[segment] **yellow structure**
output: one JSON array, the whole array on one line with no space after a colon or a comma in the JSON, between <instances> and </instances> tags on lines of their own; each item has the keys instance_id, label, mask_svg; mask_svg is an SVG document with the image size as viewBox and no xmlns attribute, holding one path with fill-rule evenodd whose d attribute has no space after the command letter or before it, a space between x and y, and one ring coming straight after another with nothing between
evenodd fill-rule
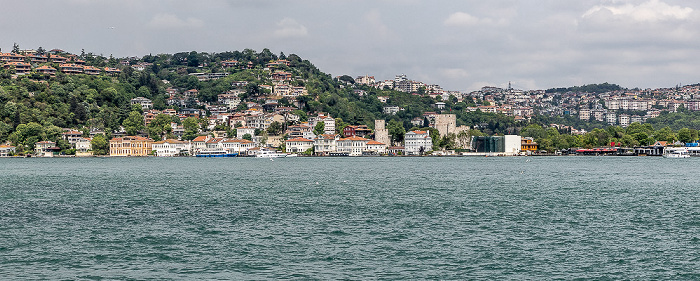
<instances>
[{"instance_id":1,"label":"yellow structure","mask_svg":"<svg viewBox=\"0 0 700 281\"><path fill-rule=\"evenodd\" d=\"M533 140L535 139L528 137L526 137L521 140L521 152L528 153L536 152L538 149L538 144Z\"/></svg>"},{"instance_id":2,"label":"yellow structure","mask_svg":"<svg viewBox=\"0 0 700 281\"><path fill-rule=\"evenodd\" d=\"M152 151L152 145L154 141L149 138L137 136L126 136L121 138L114 138L110 140L110 156L145 156L149 155Z\"/></svg>"}]
</instances>

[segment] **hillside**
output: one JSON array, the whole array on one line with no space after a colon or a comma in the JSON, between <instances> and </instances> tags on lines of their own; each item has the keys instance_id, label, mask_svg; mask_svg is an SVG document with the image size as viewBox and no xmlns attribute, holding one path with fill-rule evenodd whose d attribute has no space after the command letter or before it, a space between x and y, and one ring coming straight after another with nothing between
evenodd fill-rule
<instances>
[{"instance_id":1,"label":"hillside","mask_svg":"<svg viewBox=\"0 0 700 281\"><path fill-rule=\"evenodd\" d=\"M476 129L473 134L516 134L529 125L544 127L559 123L559 133L571 133L572 127L589 130L607 128L606 123L593 120L585 121L558 108L572 104L569 100L604 96L625 90L616 85L604 83L584 86L525 92L488 87L473 93L434 92L422 86L417 89L398 91L399 83L381 87L358 82L346 75L334 78L315 67L311 62L296 55L275 54L267 49L258 52L249 50L215 53L188 52L125 58L104 57L90 53L72 54L58 50L47 51L41 49L30 54L6 53L0 54L3 67L0 71L0 143L10 143L30 152L37 141L46 140L57 142L57 146L65 150L72 148L60 135L68 129L77 130L87 137L103 131L107 140L115 135L138 134L157 139L174 137L179 129L181 138L187 140L214 130L233 133L240 123L226 123L222 116L244 118L252 113L274 113L285 115L285 124L276 124L271 131L267 124L255 133L273 136L286 134L282 129L321 115L335 118L337 133L348 125L367 125L371 130L376 119L386 119L395 141L401 142L402 133L413 128L428 127L430 114L451 113L457 116L457 126L466 125ZM645 127L647 134L627 143L633 144L656 140L654 131L671 125L673 130L684 128L699 129L696 115L683 110L671 114L663 113L646 121L655 128ZM546 139L548 135L537 134L537 140L552 144L544 147L549 149L588 145L601 145L611 139L623 139L618 130L611 130L617 133L585 143L580 139L559 143ZM678 138L664 133L671 140ZM585 110L579 104L574 109ZM450 147L444 140L441 145Z\"/></svg>"}]
</instances>

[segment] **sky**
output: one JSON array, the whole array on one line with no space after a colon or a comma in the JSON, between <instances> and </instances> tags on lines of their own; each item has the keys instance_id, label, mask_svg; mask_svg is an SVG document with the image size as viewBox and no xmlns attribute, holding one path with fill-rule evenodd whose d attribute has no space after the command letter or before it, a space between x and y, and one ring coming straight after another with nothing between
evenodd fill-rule
<instances>
[{"instance_id":1,"label":"sky","mask_svg":"<svg viewBox=\"0 0 700 281\"><path fill-rule=\"evenodd\" d=\"M296 54L310 61L322 71L332 75L373 76L378 80L393 79L396 74L405 74L409 79L440 85L446 90L471 91L486 86L506 87L510 81L514 88L530 90L608 82L631 88L655 88L700 83L700 1L660 0L627 1L623 0L478 0L443 1L439 0L228 0L170 0L33 0L29 1L6 1L0 11L0 48L7 53L16 42L23 49L59 49L78 54L82 51L121 57L194 51L211 53L248 49L260 51L267 47L274 53Z\"/></svg>"}]
</instances>

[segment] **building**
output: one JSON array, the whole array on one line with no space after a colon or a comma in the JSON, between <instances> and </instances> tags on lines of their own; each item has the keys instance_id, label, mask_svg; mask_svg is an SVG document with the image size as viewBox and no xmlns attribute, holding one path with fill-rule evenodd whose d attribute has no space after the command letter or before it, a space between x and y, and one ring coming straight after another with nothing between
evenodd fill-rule
<instances>
[{"instance_id":1,"label":"building","mask_svg":"<svg viewBox=\"0 0 700 281\"><path fill-rule=\"evenodd\" d=\"M343 130L343 136L345 137L356 136L363 137L367 135L371 134L372 131L365 125L347 125Z\"/></svg>"},{"instance_id":2,"label":"building","mask_svg":"<svg viewBox=\"0 0 700 281\"><path fill-rule=\"evenodd\" d=\"M364 154L373 155L383 155L387 154L387 148L386 144L374 140L370 140L370 141L366 143L366 147L364 153Z\"/></svg>"},{"instance_id":3,"label":"building","mask_svg":"<svg viewBox=\"0 0 700 281\"><path fill-rule=\"evenodd\" d=\"M248 134L249 135L252 137L255 136L255 131L256 129L257 128L244 126L245 127L240 127L236 128L236 136L238 139L242 139L244 135Z\"/></svg>"},{"instance_id":4,"label":"building","mask_svg":"<svg viewBox=\"0 0 700 281\"><path fill-rule=\"evenodd\" d=\"M589 109L582 109L580 110L579 111L579 118L580 120L589 121L590 119L591 114L591 110Z\"/></svg>"},{"instance_id":5,"label":"building","mask_svg":"<svg viewBox=\"0 0 700 281\"><path fill-rule=\"evenodd\" d=\"M149 138L137 136L127 136L119 138L114 138L110 140L110 156L147 156L152 152L152 148L153 140Z\"/></svg>"},{"instance_id":6,"label":"building","mask_svg":"<svg viewBox=\"0 0 700 281\"><path fill-rule=\"evenodd\" d=\"M0 157L7 157L15 154L16 148L15 146L5 145L0 145Z\"/></svg>"},{"instance_id":7,"label":"building","mask_svg":"<svg viewBox=\"0 0 700 281\"><path fill-rule=\"evenodd\" d=\"M56 147L56 143L51 141L41 141L36 143L35 144L35 154L40 157L52 157L55 151L60 151L60 148Z\"/></svg>"},{"instance_id":8,"label":"building","mask_svg":"<svg viewBox=\"0 0 700 281\"><path fill-rule=\"evenodd\" d=\"M57 71L55 68L48 66L44 65L35 69L36 72L39 73L44 74L55 75Z\"/></svg>"},{"instance_id":9,"label":"building","mask_svg":"<svg viewBox=\"0 0 700 281\"><path fill-rule=\"evenodd\" d=\"M366 149L366 145L371 140L355 136L346 138L342 138L337 141L337 152L346 154L352 156L358 156L363 155Z\"/></svg>"},{"instance_id":10,"label":"building","mask_svg":"<svg viewBox=\"0 0 700 281\"><path fill-rule=\"evenodd\" d=\"M440 114L438 115L434 115L433 120L433 125L438 131L440 136L442 137L446 136L450 133L457 134L456 125L456 114Z\"/></svg>"},{"instance_id":11,"label":"building","mask_svg":"<svg viewBox=\"0 0 700 281\"><path fill-rule=\"evenodd\" d=\"M132 105L136 104L141 105L141 106L143 110L148 110L152 108L153 106L153 104L151 100L144 97L137 97L130 100Z\"/></svg>"},{"instance_id":12,"label":"building","mask_svg":"<svg viewBox=\"0 0 700 281\"><path fill-rule=\"evenodd\" d=\"M290 139L285 141L285 145L286 149L287 152L296 153L302 153L310 149L314 148L314 141L312 140L307 139L303 138L293 138L295 139Z\"/></svg>"},{"instance_id":13,"label":"building","mask_svg":"<svg viewBox=\"0 0 700 281\"><path fill-rule=\"evenodd\" d=\"M188 142L171 139L167 139L165 140L152 143L152 149L155 155L161 157L168 157L179 156L189 152L191 146Z\"/></svg>"},{"instance_id":14,"label":"building","mask_svg":"<svg viewBox=\"0 0 700 281\"><path fill-rule=\"evenodd\" d=\"M492 153L500 155L506 155L510 156L519 154L522 147L521 137L516 135L506 135L504 136L496 136L486 137L488 136L474 137L472 139L472 149L477 152L486 153Z\"/></svg>"},{"instance_id":15,"label":"building","mask_svg":"<svg viewBox=\"0 0 700 281\"><path fill-rule=\"evenodd\" d=\"M375 141L389 145L390 143L390 138L388 132L388 128L387 130L385 125L387 121L383 120L375 120L375 124L374 139Z\"/></svg>"},{"instance_id":16,"label":"building","mask_svg":"<svg viewBox=\"0 0 700 281\"><path fill-rule=\"evenodd\" d=\"M538 145L534 140L533 138L529 137L525 137L521 139L521 152L525 153L529 155L537 151L538 149Z\"/></svg>"},{"instance_id":17,"label":"building","mask_svg":"<svg viewBox=\"0 0 700 281\"><path fill-rule=\"evenodd\" d=\"M422 155L424 152L432 150L432 139L429 134L429 131L421 131L417 130L415 131L411 131L405 134L405 151L406 155Z\"/></svg>"},{"instance_id":18,"label":"building","mask_svg":"<svg viewBox=\"0 0 700 281\"><path fill-rule=\"evenodd\" d=\"M17 62L13 61L5 64L4 68L14 67L15 73L16 74L21 75L28 74L31 70L31 65L27 63L23 62Z\"/></svg>"},{"instance_id":19,"label":"building","mask_svg":"<svg viewBox=\"0 0 700 281\"><path fill-rule=\"evenodd\" d=\"M86 153L92 150L91 143L92 138L85 138L81 137L76 140L74 144L75 146L76 152Z\"/></svg>"},{"instance_id":20,"label":"building","mask_svg":"<svg viewBox=\"0 0 700 281\"><path fill-rule=\"evenodd\" d=\"M226 150L227 153L237 153L241 155L247 154L248 150L254 147L254 142L249 140L239 139L228 139L221 142L222 147Z\"/></svg>"},{"instance_id":21,"label":"building","mask_svg":"<svg viewBox=\"0 0 700 281\"><path fill-rule=\"evenodd\" d=\"M331 153L337 152L337 142L340 138L340 136L335 134L319 134L314 139L314 153L317 155L328 155Z\"/></svg>"},{"instance_id":22,"label":"building","mask_svg":"<svg viewBox=\"0 0 700 281\"><path fill-rule=\"evenodd\" d=\"M74 64L66 63L64 64L60 64L59 66L59 70L64 73L69 74L82 74L83 72L83 66L78 65Z\"/></svg>"},{"instance_id":23,"label":"building","mask_svg":"<svg viewBox=\"0 0 700 281\"><path fill-rule=\"evenodd\" d=\"M384 106L383 109L383 113L389 115L394 115L400 111L400 107L396 106Z\"/></svg>"}]
</instances>

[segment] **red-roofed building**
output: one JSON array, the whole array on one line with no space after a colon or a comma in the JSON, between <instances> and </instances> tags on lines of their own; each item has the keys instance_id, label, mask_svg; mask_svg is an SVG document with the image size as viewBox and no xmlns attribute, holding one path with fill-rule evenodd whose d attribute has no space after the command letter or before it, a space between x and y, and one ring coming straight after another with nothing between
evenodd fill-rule
<instances>
[{"instance_id":1,"label":"red-roofed building","mask_svg":"<svg viewBox=\"0 0 700 281\"><path fill-rule=\"evenodd\" d=\"M83 72L83 67L75 64L60 64L59 66L59 70L64 73L69 74L82 74Z\"/></svg>"},{"instance_id":2,"label":"red-roofed building","mask_svg":"<svg viewBox=\"0 0 700 281\"><path fill-rule=\"evenodd\" d=\"M373 140L369 140L371 141L367 142L366 147L364 154L378 155L382 155L387 154L387 148L386 144Z\"/></svg>"},{"instance_id":3,"label":"red-roofed building","mask_svg":"<svg viewBox=\"0 0 700 281\"><path fill-rule=\"evenodd\" d=\"M337 142L340 138L340 135L330 134L321 134L316 136L314 140L314 153L317 155L327 155L337 152Z\"/></svg>"},{"instance_id":4,"label":"red-roofed building","mask_svg":"<svg viewBox=\"0 0 700 281\"><path fill-rule=\"evenodd\" d=\"M307 139L303 138L294 138L285 141L286 149L287 152L296 153L302 153L314 147L314 141L312 140Z\"/></svg>"},{"instance_id":5,"label":"red-roofed building","mask_svg":"<svg viewBox=\"0 0 700 281\"><path fill-rule=\"evenodd\" d=\"M21 55L13 53L0 53L0 61L7 62L23 62L25 57Z\"/></svg>"},{"instance_id":6,"label":"red-roofed building","mask_svg":"<svg viewBox=\"0 0 700 281\"><path fill-rule=\"evenodd\" d=\"M345 137L356 136L363 137L367 135L371 134L372 131L365 125L348 125L350 126L346 126L343 130L343 134Z\"/></svg>"},{"instance_id":7,"label":"red-roofed building","mask_svg":"<svg viewBox=\"0 0 700 281\"><path fill-rule=\"evenodd\" d=\"M121 70L117 68L115 68L105 67L104 72L110 75L119 75L121 72Z\"/></svg>"},{"instance_id":8,"label":"red-roofed building","mask_svg":"<svg viewBox=\"0 0 700 281\"><path fill-rule=\"evenodd\" d=\"M347 138L342 138L337 141L338 147L336 152L342 153L346 153L351 156L360 156L365 152L367 143L371 140L356 136L352 136Z\"/></svg>"},{"instance_id":9,"label":"red-roofed building","mask_svg":"<svg viewBox=\"0 0 700 281\"><path fill-rule=\"evenodd\" d=\"M84 66L83 69L84 73L90 75L97 75L101 74L101 70L98 68L91 66Z\"/></svg>"},{"instance_id":10,"label":"red-roofed building","mask_svg":"<svg viewBox=\"0 0 700 281\"><path fill-rule=\"evenodd\" d=\"M35 69L35 71L39 73L46 74L55 75L57 70L55 68L45 65L44 65Z\"/></svg>"},{"instance_id":11,"label":"red-roofed building","mask_svg":"<svg viewBox=\"0 0 700 281\"><path fill-rule=\"evenodd\" d=\"M68 60L68 58L62 56L56 55L50 55L50 56L49 60L53 63L60 63L58 64L66 63Z\"/></svg>"},{"instance_id":12,"label":"red-roofed building","mask_svg":"<svg viewBox=\"0 0 700 281\"><path fill-rule=\"evenodd\" d=\"M31 65L27 63L23 62L19 62L14 61L6 63L4 67L7 68L14 67L15 71L16 74L21 75L29 73L31 70Z\"/></svg>"}]
</instances>

